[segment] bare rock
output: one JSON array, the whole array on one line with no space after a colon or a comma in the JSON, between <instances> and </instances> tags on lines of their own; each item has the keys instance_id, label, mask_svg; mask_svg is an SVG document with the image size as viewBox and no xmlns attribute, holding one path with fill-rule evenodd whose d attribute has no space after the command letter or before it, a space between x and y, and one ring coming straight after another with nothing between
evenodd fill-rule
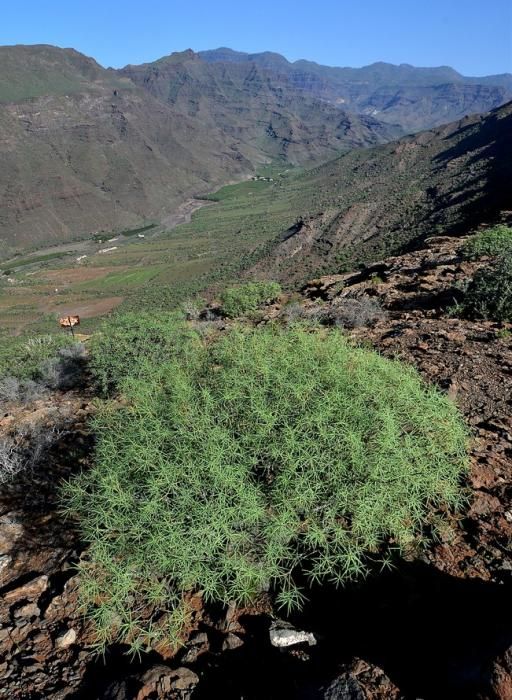
<instances>
[{"instance_id":1,"label":"bare rock","mask_svg":"<svg viewBox=\"0 0 512 700\"><path fill-rule=\"evenodd\" d=\"M344 675L336 679L324 690L322 696L323 700L366 700L366 696L361 686L353 675L349 674L342 674Z\"/></svg>"},{"instance_id":2,"label":"bare rock","mask_svg":"<svg viewBox=\"0 0 512 700\"><path fill-rule=\"evenodd\" d=\"M512 697L512 646L495 662L493 670L492 686L497 700L510 700Z\"/></svg>"},{"instance_id":3,"label":"bare rock","mask_svg":"<svg viewBox=\"0 0 512 700\"><path fill-rule=\"evenodd\" d=\"M191 663L195 663L201 655L209 651L209 642L207 632L199 632L191 636L191 637L187 644L187 651L183 658L183 662L188 664Z\"/></svg>"},{"instance_id":4,"label":"bare rock","mask_svg":"<svg viewBox=\"0 0 512 700\"><path fill-rule=\"evenodd\" d=\"M27 583L4 594L4 599L5 603L10 604L16 603L23 600L33 600L38 598L48 587L48 576L43 575L33 579Z\"/></svg>"},{"instance_id":5,"label":"bare rock","mask_svg":"<svg viewBox=\"0 0 512 700\"><path fill-rule=\"evenodd\" d=\"M240 647L244 644L243 640L238 636L232 633L229 633L223 641L222 650L225 651L233 650Z\"/></svg>"},{"instance_id":6,"label":"bare rock","mask_svg":"<svg viewBox=\"0 0 512 700\"><path fill-rule=\"evenodd\" d=\"M77 636L75 629L71 628L63 635L59 637L55 640L55 644L56 648L61 649L65 649L72 645L76 642Z\"/></svg>"},{"instance_id":7,"label":"bare rock","mask_svg":"<svg viewBox=\"0 0 512 700\"><path fill-rule=\"evenodd\" d=\"M280 621L278 623L274 623L269 630L270 641L273 647L283 648L306 643L310 646L314 646L317 642L314 633L297 630L287 623Z\"/></svg>"},{"instance_id":8,"label":"bare rock","mask_svg":"<svg viewBox=\"0 0 512 700\"><path fill-rule=\"evenodd\" d=\"M147 700L155 698L178 698L181 700L187 700L191 697L191 693L199 682L199 677L192 671L185 667L174 669L162 665L158 665L153 667L143 675L141 680L143 684L136 697L135 700Z\"/></svg>"},{"instance_id":9,"label":"bare rock","mask_svg":"<svg viewBox=\"0 0 512 700\"><path fill-rule=\"evenodd\" d=\"M16 609L12 615L19 625L19 621L31 621L36 618L40 615L40 610L36 603L28 603Z\"/></svg>"}]
</instances>

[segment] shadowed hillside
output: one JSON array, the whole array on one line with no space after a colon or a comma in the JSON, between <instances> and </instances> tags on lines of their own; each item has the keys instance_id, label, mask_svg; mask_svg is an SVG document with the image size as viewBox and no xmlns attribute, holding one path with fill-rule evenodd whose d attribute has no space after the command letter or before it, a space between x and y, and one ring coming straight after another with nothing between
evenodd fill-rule
<instances>
[{"instance_id":1,"label":"shadowed hillside","mask_svg":"<svg viewBox=\"0 0 512 700\"><path fill-rule=\"evenodd\" d=\"M425 236L441 233L456 233L469 224L474 225L512 207L510 184L512 173L512 102L486 115L472 117L377 148L361 151L353 151L307 173L283 190L279 196L290 196L300 217L295 225L280 235L273 250L256 268L261 273L284 281L304 279L319 270L331 270L397 252Z\"/></svg>"}]
</instances>

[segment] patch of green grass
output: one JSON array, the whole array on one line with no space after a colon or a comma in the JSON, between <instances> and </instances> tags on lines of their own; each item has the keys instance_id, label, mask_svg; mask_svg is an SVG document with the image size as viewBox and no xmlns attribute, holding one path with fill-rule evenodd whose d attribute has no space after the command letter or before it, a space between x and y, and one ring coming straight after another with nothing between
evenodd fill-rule
<instances>
[{"instance_id":1,"label":"patch of green grass","mask_svg":"<svg viewBox=\"0 0 512 700\"><path fill-rule=\"evenodd\" d=\"M21 267L45 262L62 258L69 254L65 252L56 252L43 255L23 258L14 258L8 261L3 262L0 267L5 270L15 270Z\"/></svg>"},{"instance_id":2,"label":"patch of green grass","mask_svg":"<svg viewBox=\"0 0 512 700\"><path fill-rule=\"evenodd\" d=\"M135 267L131 269L112 272L103 277L94 280L82 282L72 286L72 292L85 291L93 291L99 293L106 293L110 294L119 293L123 293L133 288L139 287L150 280L156 277L161 272L161 267L153 266L149 267Z\"/></svg>"},{"instance_id":3,"label":"patch of green grass","mask_svg":"<svg viewBox=\"0 0 512 700\"><path fill-rule=\"evenodd\" d=\"M483 257L493 257L507 253L512 254L512 228L502 225L482 231L471 237L464 245L462 249L463 257L469 260L477 260Z\"/></svg>"},{"instance_id":4,"label":"patch of green grass","mask_svg":"<svg viewBox=\"0 0 512 700\"><path fill-rule=\"evenodd\" d=\"M161 329L144 323L130 330L120 346L121 326L113 343L104 334L94 356L116 365L94 370L102 377L120 379L124 406L106 404L96 419L97 445L96 464L69 483L64 491L67 511L77 515L89 555L81 563L81 601L96 625L98 647L121 639L137 651L165 641L178 646L189 613L185 594L199 590L207 601L244 604L253 601L264 591L271 591L277 607L287 611L301 606L307 591L299 589L293 575L298 569L312 582L329 580L339 584L364 575L370 555L378 558L390 545L402 550L419 537L434 510L456 507L461 503L460 480L467 468L467 432L455 405L433 388L426 386L415 370L348 343L339 331L315 332L296 326L286 331L273 326L252 330L237 329L202 344L197 336L182 344L173 321L164 340ZM128 373L132 356L136 371Z\"/></svg>"},{"instance_id":5,"label":"patch of green grass","mask_svg":"<svg viewBox=\"0 0 512 700\"><path fill-rule=\"evenodd\" d=\"M220 202L223 201L239 201L256 194L265 193L272 184L271 182L260 180L255 181L250 180L245 182L226 186L217 191L215 194L209 196L210 201Z\"/></svg>"},{"instance_id":6,"label":"patch of green grass","mask_svg":"<svg viewBox=\"0 0 512 700\"><path fill-rule=\"evenodd\" d=\"M221 297L222 309L225 315L231 318L235 318L257 310L265 301L274 302L283 290L277 282L269 281L259 281L257 282L251 282L233 287L229 287L222 292Z\"/></svg>"}]
</instances>

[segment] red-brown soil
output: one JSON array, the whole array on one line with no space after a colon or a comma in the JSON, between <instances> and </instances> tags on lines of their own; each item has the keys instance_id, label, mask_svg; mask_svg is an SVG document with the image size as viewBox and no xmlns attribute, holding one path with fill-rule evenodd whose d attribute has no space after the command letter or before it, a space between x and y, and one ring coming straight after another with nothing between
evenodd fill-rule
<instances>
[{"instance_id":1,"label":"red-brown soil","mask_svg":"<svg viewBox=\"0 0 512 700\"><path fill-rule=\"evenodd\" d=\"M57 511L56 489L60 479L87 465L91 446L86 424L91 408L88 397L64 393L30 407L6 406L0 432L38 412L57 408L75 413L74 427L48 456L42 470L3 495L0 504L0 671L3 681L0 697L21 698L148 700L156 698L314 698L354 700L407 700L420 697L430 700L509 700L512 696L512 628L510 594L512 567L512 341L511 328L490 322L463 320L449 316L448 309L460 293L460 283L470 277L481 263L466 263L460 256L461 239L438 238L429 240L421 250L391 258L355 274L326 277L307 284L298 302L303 309L327 310L347 295L378 298L388 316L371 326L348 331L355 340L415 365L425 378L447 392L464 413L472 432L470 473L467 481L468 503L463 513L451 515L438 540L399 559L395 570L339 592L326 587L311 593L311 601L293 623L318 635L317 647L282 651L271 648L268 641L269 618L264 609L243 611L197 608L191 624L189 645L174 658L162 652L132 662L117 648L110 651L106 666L93 656L91 631L77 610L77 577L72 567L84 550L71 526ZM269 307L265 320L285 315L286 306Z\"/></svg>"}]
</instances>

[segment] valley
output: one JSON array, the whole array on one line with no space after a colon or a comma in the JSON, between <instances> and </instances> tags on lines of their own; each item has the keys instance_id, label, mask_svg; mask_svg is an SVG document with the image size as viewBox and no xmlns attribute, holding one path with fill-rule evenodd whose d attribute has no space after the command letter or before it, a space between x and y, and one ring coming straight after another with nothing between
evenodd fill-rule
<instances>
[{"instance_id":1,"label":"valley","mask_svg":"<svg viewBox=\"0 0 512 700\"><path fill-rule=\"evenodd\" d=\"M47 45L0 47L0 154L5 165L0 175L0 258L92 235L139 227L147 220L162 223L187 200L204 195L227 182L245 179L269 164L309 168L354 149L367 148L395 140L402 135L457 120L468 114L494 109L512 97L512 77L508 74L469 79L448 68L425 69L376 63L361 69L330 68L302 60L292 64L275 54L247 55L223 50L199 53L189 50L171 54L152 63L128 66L118 70L102 68L95 60L76 51Z\"/></svg>"},{"instance_id":2,"label":"valley","mask_svg":"<svg viewBox=\"0 0 512 700\"><path fill-rule=\"evenodd\" d=\"M512 208L509 187L512 157L509 135L512 122L512 106L508 104L483 117L473 117L372 149L357 149L313 169L291 167L278 163L259 170L259 176L226 186L215 193L177 207L175 216L167 220L177 227L158 225L137 237L114 232L101 234L101 243L90 240L38 250L34 259L47 257L32 265L16 266L16 258L1 262L0 317L5 332L18 332L29 325L40 330L51 328L54 316L81 311L88 329L94 329L97 317L123 304L123 308L167 308L200 292L215 293L215 289L240 275L270 277L292 286L323 272L333 272L370 262L403 249L431 234L452 234L478 224ZM190 215L190 222L178 223Z\"/></svg>"},{"instance_id":3,"label":"valley","mask_svg":"<svg viewBox=\"0 0 512 700\"><path fill-rule=\"evenodd\" d=\"M115 308L123 302L141 308L150 304L160 309L171 300L178 301L200 291L216 275L228 280L232 265L273 238L282 226L287 227L291 222L287 199L273 203L272 182L251 180L235 185L227 185L208 200L194 200L185 207L179 207L167 226L158 226L140 235L124 236L120 233L107 234L103 242L88 240L41 249L32 255L0 262L0 322L4 333L25 331L44 332L54 328L56 316L82 312L85 333L93 330L102 314ZM282 180L295 177L294 169L288 169ZM187 223L178 224L180 219L193 219ZM159 298L163 290L168 292L164 299ZM178 227L172 229L173 218Z\"/></svg>"},{"instance_id":4,"label":"valley","mask_svg":"<svg viewBox=\"0 0 512 700\"><path fill-rule=\"evenodd\" d=\"M125 59L107 68L78 50L46 44L0 46L0 672L0 698L10 700L512 700L512 141L512 75L483 60L484 41L470 48L483 56L465 64L493 74L465 75L448 66L424 67L378 61L354 69L228 48L167 52L175 23L184 9L191 13L199 47L201 31L235 22L235 13L174 7L168 13L106 5L94 14L92 1L84 32L109 30L109 47ZM412 5L403 12L363 8L354 37L349 37L349 9L324 11L322 37L333 23L338 58L366 41L366 61L372 60L375 40L361 35L377 15L403 47L432 8L415 15ZM297 6L280 25L277 5L265 17L300 48L310 45L321 2L294 36ZM467 7L448 38L464 53ZM260 4L235 23L254 35ZM135 29L124 53L116 49L127 23Z\"/></svg>"}]
</instances>

